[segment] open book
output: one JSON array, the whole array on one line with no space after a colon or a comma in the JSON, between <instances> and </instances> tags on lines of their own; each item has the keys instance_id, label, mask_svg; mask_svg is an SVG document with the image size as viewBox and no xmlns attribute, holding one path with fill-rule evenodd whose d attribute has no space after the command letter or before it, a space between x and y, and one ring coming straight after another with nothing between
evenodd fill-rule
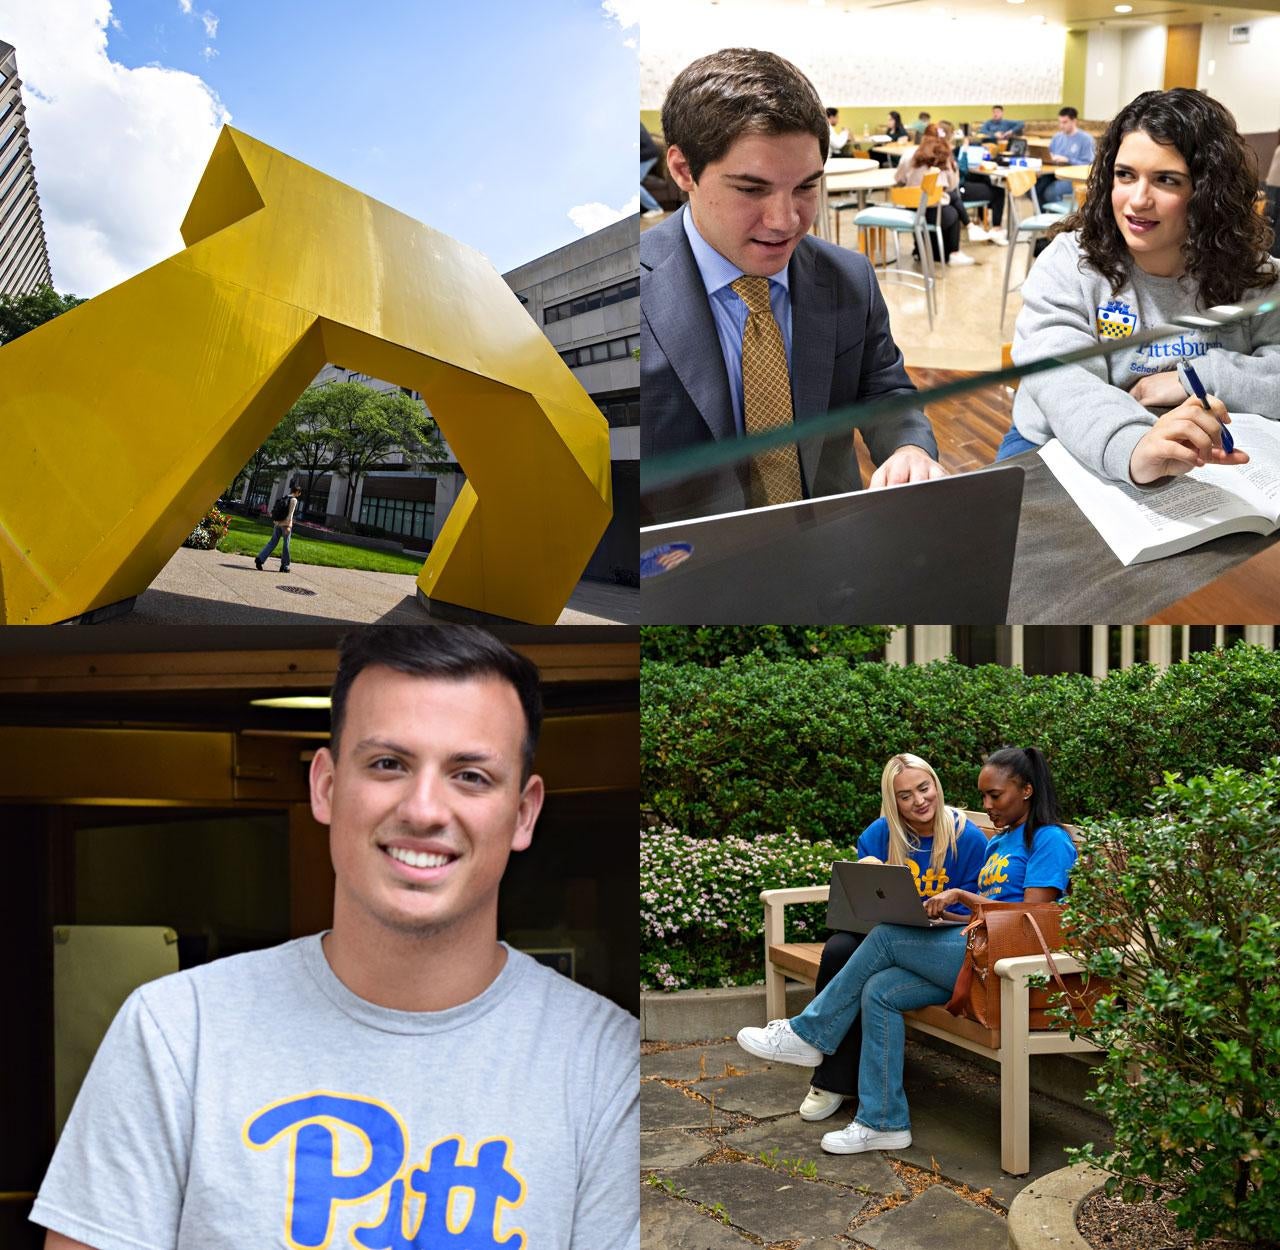
<instances>
[{"instance_id":1,"label":"open book","mask_svg":"<svg viewBox=\"0 0 1280 1250\"><path fill-rule=\"evenodd\" d=\"M1182 552L1221 535L1236 533L1268 534L1280 528L1280 424L1252 413L1233 413L1230 428L1237 447L1250 455L1250 463L1240 466L1203 466L1152 490L1101 478L1080 464L1055 438L1039 451L1049 469L1125 566Z\"/></svg>"}]
</instances>

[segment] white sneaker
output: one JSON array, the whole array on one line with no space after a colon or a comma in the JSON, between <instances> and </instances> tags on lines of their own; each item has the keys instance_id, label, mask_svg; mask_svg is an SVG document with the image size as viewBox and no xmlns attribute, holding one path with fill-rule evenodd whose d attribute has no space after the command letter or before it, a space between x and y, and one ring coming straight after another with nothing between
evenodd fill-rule
<instances>
[{"instance_id":1,"label":"white sneaker","mask_svg":"<svg viewBox=\"0 0 1280 1250\"><path fill-rule=\"evenodd\" d=\"M974 258L960 251L956 251L948 258L947 262L948 266L955 267L969 266L977 264Z\"/></svg>"},{"instance_id":2,"label":"white sneaker","mask_svg":"<svg viewBox=\"0 0 1280 1250\"><path fill-rule=\"evenodd\" d=\"M747 1027L740 1030L737 1036L738 1044L749 1053L766 1060L795 1064L799 1066L817 1067L825 1057L822 1052L799 1037L792 1029L788 1020L780 1019L769 1022L765 1028Z\"/></svg>"},{"instance_id":3,"label":"white sneaker","mask_svg":"<svg viewBox=\"0 0 1280 1250\"><path fill-rule=\"evenodd\" d=\"M967 229L967 233L968 241L972 243L987 241L991 237L988 231L979 226L975 223L971 223Z\"/></svg>"},{"instance_id":4,"label":"white sneaker","mask_svg":"<svg viewBox=\"0 0 1280 1250\"><path fill-rule=\"evenodd\" d=\"M1004 247L1009 245L1009 241L1005 230L1001 228L989 232L989 241L999 246Z\"/></svg>"},{"instance_id":5,"label":"white sneaker","mask_svg":"<svg viewBox=\"0 0 1280 1250\"><path fill-rule=\"evenodd\" d=\"M811 1085L799 1109L799 1114L802 1119L810 1122L823 1120L834 1114L842 1106L844 1095L820 1089Z\"/></svg>"},{"instance_id":6,"label":"white sneaker","mask_svg":"<svg viewBox=\"0 0 1280 1250\"><path fill-rule=\"evenodd\" d=\"M834 1154L851 1154L874 1150L892 1150L903 1149L911 1145L912 1139L910 1130L890 1131L877 1131L854 1120L845 1130L825 1134L821 1141L821 1147L826 1152Z\"/></svg>"}]
</instances>

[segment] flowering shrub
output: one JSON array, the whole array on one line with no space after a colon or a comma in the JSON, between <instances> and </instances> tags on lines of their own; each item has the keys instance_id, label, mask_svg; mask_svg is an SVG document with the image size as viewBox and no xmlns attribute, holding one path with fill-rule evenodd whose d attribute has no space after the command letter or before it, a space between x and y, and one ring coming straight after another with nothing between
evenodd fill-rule
<instances>
[{"instance_id":1,"label":"flowering shrub","mask_svg":"<svg viewBox=\"0 0 1280 1250\"><path fill-rule=\"evenodd\" d=\"M230 520L228 515L220 511L214 505L197 524L190 535L183 541L182 546L202 550L210 550L216 547L229 530Z\"/></svg>"},{"instance_id":2,"label":"flowering shrub","mask_svg":"<svg viewBox=\"0 0 1280 1250\"><path fill-rule=\"evenodd\" d=\"M746 839L731 836L718 839L694 839L667 827L642 829L640 859L642 989L672 990L693 987L718 987L758 983L762 976L763 908L758 896L762 889L828 883L831 861L852 856L854 851L829 841L809 842L793 830ZM825 904L786 909L791 940L817 940L825 935Z\"/></svg>"},{"instance_id":3,"label":"flowering shrub","mask_svg":"<svg viewBox=\"0 0 1280 1250\"><path fill-rule=\"evenodd\" d=\"M1280 1234L1280 909L1276 896L1280 875L1280 760L1271 760L1254 776L1229 767L1182 782L1167 774L1144 818L1104 821L1090 828L1067 905L1079 952L1092 972L1112 979L1117 991L1100 1004L1086 1035L1106 1049L1100 1079L1092 1098L1114 1126L1114 1149L1075 1151L1073 1157L1101 1164L1113 1173L1107 1189L1137 1199L1147 1178L1172 1195L1166 1205L1200 1238L1223 1234L1259 1244ZM1116 932L1132 934L1129 945L1117 947Z\"/></svg>"}]
</instances>

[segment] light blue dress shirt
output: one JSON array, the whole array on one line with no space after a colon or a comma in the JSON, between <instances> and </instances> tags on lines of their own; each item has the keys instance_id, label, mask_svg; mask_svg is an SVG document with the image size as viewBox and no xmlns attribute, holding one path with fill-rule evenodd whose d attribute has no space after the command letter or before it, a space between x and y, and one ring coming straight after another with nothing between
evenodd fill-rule
<instances>
[{"instance_id":1,"label":"light blue dress shirt","mask_svg":"<svg viewBox=\"0 0 1280 1250\"><path fill-rule=\"evenodd\" d=\"M743 275L743 271L729 261L704 240L695 226L691 212L687 205L683 211L683 225L705 287L727 373L736 431L740 435L745 434L742 374L742 341L748 314L747 304L731 287L731 283ZM772 311L781 330L789 371L792 363L792 321L787 267L769 278L769 289Z\"/></svg>"}]
</instances>

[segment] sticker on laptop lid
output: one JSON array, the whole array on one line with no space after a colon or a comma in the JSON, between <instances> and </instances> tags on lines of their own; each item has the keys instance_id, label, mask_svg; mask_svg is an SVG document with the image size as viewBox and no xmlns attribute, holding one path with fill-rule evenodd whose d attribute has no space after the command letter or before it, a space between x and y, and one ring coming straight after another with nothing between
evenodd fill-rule
<instances>
[{"instance_id":1,"label":"sticker on laptop lid","mask_svg":"<svg viewBox=\"0 0 1280 1250\"><path fill-rule=\"evenodd\" d=\"M685 542L674 542L658 546L642 553L640 559L640 575L641 579L657 576L669 571L689 558L694 553L692 544Z\"/></svg>"}]
</instances>

